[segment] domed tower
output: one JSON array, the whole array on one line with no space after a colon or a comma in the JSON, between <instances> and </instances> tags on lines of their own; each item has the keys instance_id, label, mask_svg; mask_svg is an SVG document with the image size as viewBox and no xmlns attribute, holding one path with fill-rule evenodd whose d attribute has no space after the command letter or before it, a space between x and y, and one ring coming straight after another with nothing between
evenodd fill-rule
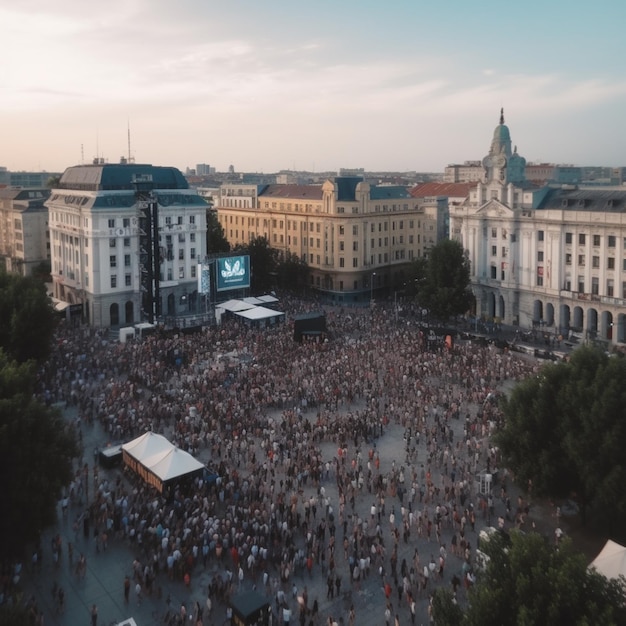
<instances>
[{"instance_id":1,"label":"domed tower","mask_svg":"<svg viewBox=\"0 0 626 626\"><path fill-rule=\"evenodd\" d=\"M493 182L497 182L502 184L513 183L519 183L525 180L524 172L525 166L525 160L517 154L517 148L513 153L511 149L512 144L509 129L504 122L504 116L503 109L501 109L499 123L494 131L489 153L483 160L483 166L485 170L485 177L484 182L488 183Z\"/></svg>"}]
</instances>

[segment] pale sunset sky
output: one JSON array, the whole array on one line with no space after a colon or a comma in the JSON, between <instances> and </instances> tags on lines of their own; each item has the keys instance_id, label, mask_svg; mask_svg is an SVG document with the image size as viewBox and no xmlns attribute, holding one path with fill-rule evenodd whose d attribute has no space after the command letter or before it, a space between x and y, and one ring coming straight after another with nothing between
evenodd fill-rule
<instances>
[{"instance_id":1,"label":"pale sunset sky","mask_svg":"<svg viewBox=\"0 0 626 626\"><path fill-rule=\"evenodd\" d=\"M442 171L446 165L484 157L503 106L513 143L528 161L626 167L626 73L624 69L626 1L532 0L363 1L205 0L108 0L104 3L81 0L0 0L2 60L0 67L0 165L12 170L58 171L100 156L113 163L128 155L128 125L131 132L131 155L137 162L186 168L205 162L223 172L232 164L237 171L275 172L282 169L323 171L358 167L378 171Z\"/></svg>"}]
</instances>

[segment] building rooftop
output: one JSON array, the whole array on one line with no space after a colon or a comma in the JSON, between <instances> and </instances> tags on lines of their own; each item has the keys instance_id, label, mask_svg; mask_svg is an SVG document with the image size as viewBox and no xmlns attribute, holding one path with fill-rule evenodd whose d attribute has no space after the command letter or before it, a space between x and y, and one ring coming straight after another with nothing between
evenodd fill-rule
<instances>
[{"instance_id":1,"label":"building rooftop","mask_svg":"<svg viewBox=\"0 0 626 626\"><path fill-rule=\"evenodd\" d=\"M419 198L436 196L459 197L464 198L469 196L470 190L477 186L477 182L465 183L451 183L430 182L418 184L410 190L411 197Z\"/></svg>"},{"instance_id":2,"label":"building rooftop","mask_svg":"<svg viewBox=\"0 0 626 626\"><path fill-rule=\"evenodd\" d=\"M581 188L572 186L572 188L555 188L550 190L539 206L539 210L566 210L600 212L619 213L626 212L626 189L616 188L599 189Z\"/></svg>"},{"instance_id":3,"label":"building rooftop","mask_svg":"<svg viewBox=\"0 0 626 626\"><path fill-rule=\"evenodd\" d=\"M321 185L276 184L271 184L264 188L259 194L259 198L275 197L278 198L285 198L317 200L321 201L323 196L322 187Z\"/></svg>"},{"instance_id":4,"label":"building rooftop","mask_svg":"<svg viewBox=\"0 0 626 626\"><path fill-rule=\"evenodd\" d=\"M189 189L189 184L180 171L174 167L155 166L148 164L104 164L82 165L70 167L64 172L57 187L59 189L67 189L89 191L118 190L135 190L135 179L151 179L150 188L155 190L176 189Z\"/></svg>"}]
</instances>

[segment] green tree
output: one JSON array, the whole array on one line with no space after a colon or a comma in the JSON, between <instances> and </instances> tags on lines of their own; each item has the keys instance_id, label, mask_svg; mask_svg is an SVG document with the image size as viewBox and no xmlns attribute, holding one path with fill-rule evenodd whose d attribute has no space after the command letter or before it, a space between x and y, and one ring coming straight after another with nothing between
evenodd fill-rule
<instances>
[{"instance_id":1,"label":"green tree","mask_svg":"<svg viewBox=\"0 0 626 626\"><path fill-rule=\"evenodd\" d=\"M544 366L537 377L531 378L517 385L509 399L505 398L502 405L505 417L504 426L494 437L502 452L507 466L511 468L520 484L526 485L531 481L534 495L561 498L576 495L584 524L591 510L596 520L610 522L620 529L626 518L626 496L622 487L626 482L626 464L623 459L626 441L626 360L617 356L609 357L597 348L581 347L573 353L569 362Z\"/></svg>"},{"instance_id":2,"label":"green tree","mask_svg":"<svg viewBox=\"0 0 626 626\"><path fill-rule=\"evenodd\" d=\"M207 210L207 232L206 237L208 254L223 253L230 251L230 245L225 235L224 229L218 220L217 212L212 210Z\"/></svg>"},{"instance_id":3,"label":"green tree","mask_svg":"<svg viewBox=\"0 0 626 626\"><path fill-rule=\"evenodd\" d=\"M51 341L55 326L55 316L49 299L46 292L45 285L35 278L0 272L0 347L12 358L22 363L30 359L41 360L45 359L49 353Z\"/></svg>"},{"instance_id":4,"label":"green tree","mask_svg":"<svg viewBox=\"0 0 626 626\"><path fill-rule=\"evenodd\" d=\"M0 473L2 480L1 497L3 512L0 516L0 553L6 556L20 554L28 543L36 540L41 532L55 521L57 504L63 486L68 484L72 477L72 459L78 455L78 446L75 433L56 409L47 407L34 399L34 362L17 364L0 351Z\"/></svg>"},{"instance_id":5,"label":"green tree","mask_svg":"<svg viewBox=\"0 0 626 626\"><path fill-rule=\"evenodd\" d=\"M250 258L251 272L251 290L255 293L263 293L270 290L275 281L277 262L277 258L276 251L270 247L268 240L264 237L256 237L250 242L248 246L239 245L235 247L234 251L240 254L249 254Z\"/></svg>"},{"instance_id":6,"label":"green tree","mask_svg":"<svg viewBox=\"0 0 626 626\"><path fill-rule=\"evenodd\" d=\"M575 551L570 540L562 540L557 549L537 533L512 533L507 539L496 532L482 549L490 557L485 570L480 576L477 583L470 592L468 608L461 623L465 626L535 626L539 624L549 624L553 626L591 626L596 624L617 625L626 623L626 594L620 581L611 581L594 571L587 570L586 556Z\"/></svg>"},{"instance_id":7,"label":"green tree","mask_svg":"<svg viewBox=\"0 0 626 626\"><path fill-rule=\"evenodd\" d=\"M288 252L283 256L279 256L276 266L277 282L279 287L286 290L299 291L306 289L308 286L309 269L308 264L304 261L296 254Z\"/></svg>"},{"instance_id":8,"label":"green tree","mask_svg":"<svg viewBox=\"0 0 626 626\"><path fill-rule=\"evenodd\" d=\"M470 269L469 262L460 243L456 241L447 239L441 241L430 250L427 261L425 265L423 278L419 284L418 295L419 303L430 311L431 315L444 321L453 316L465 313L469 308L472 298L472 294L469 288L470 276Z\"/></svg>"},{"instance_id":9,"label":"green tree","mask_svg":"<svg viewBox=\"0 0 626 626\"><path fill-rule=\"evenodd\" d=\"M437 626L461 626L463 618L463 612L454 598L450 590L442 588L437 588L433 594L433 617Z\"/></svg>"}]
</instances>

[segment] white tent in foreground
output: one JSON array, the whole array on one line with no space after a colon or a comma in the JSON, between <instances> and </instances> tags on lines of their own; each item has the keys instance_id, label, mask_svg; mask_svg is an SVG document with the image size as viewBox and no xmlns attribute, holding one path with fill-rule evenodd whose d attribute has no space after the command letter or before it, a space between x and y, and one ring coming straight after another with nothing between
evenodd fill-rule
<instances>
[{"instance_id":1,"label":"white tent in foreground","mask_svg":"<svg viewBox=\"0 0 626 626\"><path fill-rule=\"evenodd\" d=\"M588 567L595 569L609 579L617 579L621 575L626 576L626 547L619 544L609 539L599 554Z\"/></svg>"},{"instance_id":2,"label":"white tent in foreground","mask_svg":"<svg viewBox=\"0 0 626 626\"><path fill-rule=\"evenodd\" d=\"M134 440L122 445L122 455L124 464L137 474L146 482L162 492L168 484L184 476L201 474L205 466L188 453L178 448L163 436L152 432L147 432Z\"/></svg>"}]
</instances>

